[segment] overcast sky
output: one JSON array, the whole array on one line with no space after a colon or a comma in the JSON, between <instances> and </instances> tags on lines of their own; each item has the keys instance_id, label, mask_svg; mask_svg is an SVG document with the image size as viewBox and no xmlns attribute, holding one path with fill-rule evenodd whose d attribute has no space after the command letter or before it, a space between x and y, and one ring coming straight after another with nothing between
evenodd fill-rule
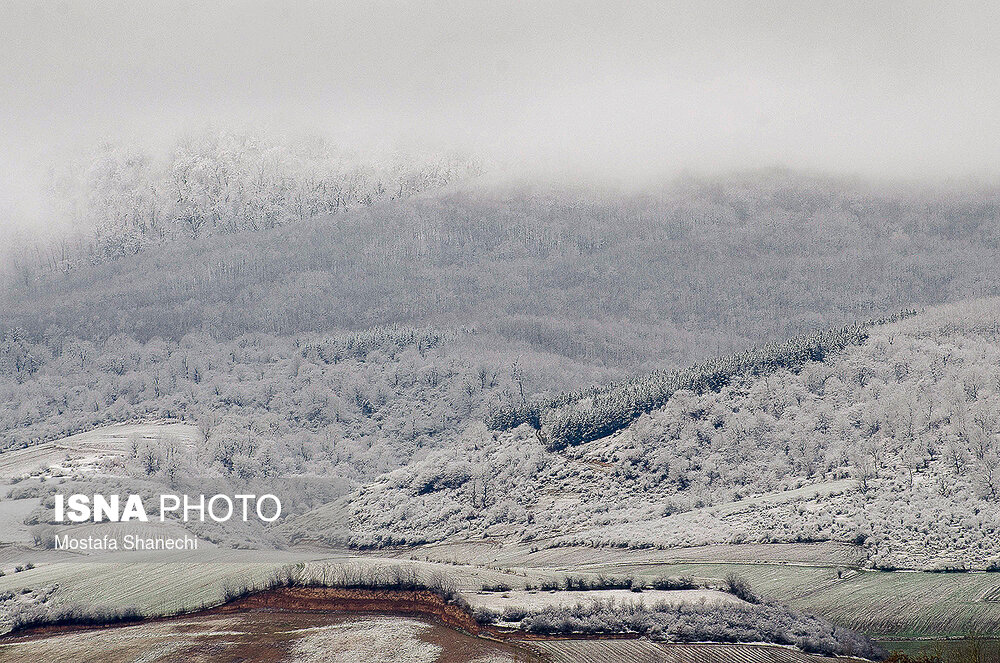
<instances>
[{"instance_id":1,"label":"overcast sky","mask_svg":"<svg viewBox=\"0 0 1000 663\"><path fill-rule=\"evenodd\" d=\"M211 124L323 133L350 145L391 144L423 149L465 148L534 173L585 173L617 179L658 176L683 168L696 171L779 165L869 175L948 178L967 175L996 177L1000 154L1000 13L993 3L831 2L437 2L81 2L0 2L0 193L7 208L25 206L39 163L106 137L123 137L162 146L183 129Z\"/></svg>"}]
</instances>

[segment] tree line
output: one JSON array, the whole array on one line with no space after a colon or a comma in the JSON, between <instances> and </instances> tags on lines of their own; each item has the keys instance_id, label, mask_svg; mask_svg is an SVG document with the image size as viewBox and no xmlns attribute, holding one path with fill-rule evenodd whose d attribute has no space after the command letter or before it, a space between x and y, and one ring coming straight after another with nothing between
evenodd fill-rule
<instances>
[{"instance_id":1,"label":"tree line","mask_svg":"<svg viewBox=\"0 0 1000 663\"><path fill-rule=\"evenodd\" d=\"M916 313L910 310L895 315L853 324L837 329L799 336L781 343L769 343L700 363L679 371L657 371L602 387L593 387L581 392L560 394L554 397L530 401L509 392L490 403L485 418L486 425L493 430L509 430L526 423L534 427L550 450L557 450L605 437L625 428L641 415L661 408L676 391L685 390L700 393L719 390L738 376L763 376L781 369L793 369L809 361L820 361L849 345L864 343L871 327L898 320Z\"/></svg>"}]
</instances>

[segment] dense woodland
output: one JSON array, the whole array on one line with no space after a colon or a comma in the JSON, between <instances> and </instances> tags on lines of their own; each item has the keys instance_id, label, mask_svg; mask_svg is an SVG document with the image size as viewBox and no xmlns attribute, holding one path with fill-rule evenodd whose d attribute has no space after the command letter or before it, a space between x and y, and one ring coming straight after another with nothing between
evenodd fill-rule
<instances>
[{"instance_id":1,"label":"dense woodland","mask_svg":"<svg viewBox=\"0 0 1000 663\"><path fill-rule=\"evenodd\" d=\"M586 544L664 545L761 539L833 539L865 543L874 565L990 564L996 557L988 524L996 488L992 424L980 422L977 408L962 427L939 411L951 406L940 394L972 388L969 409L993 393L989 378L967 387L966 365L988 372L981 360L896 375L906 365L944 352L936 347L912 347L913 357L891 359L865 322L909 307L996 293L999 203L994 189L881 186L772 171L723 178L681 179L644 192L459 181L459 171L396 190L404 194L333 203L324 188L316 195L337 207L281 214L262 224L237 205L223 211L204 201L232 199L224 186L191 203L211 220L185 229L176 207L158 217L165 225L137 227L139 217L110 212L135 197L98 197L104 207L82 208L94 238L138 233L128 251L104 251L99 242L65 264L24 261L4 271L0 344L0 448L25 446L99 424L143 417L196 421L205 433L192 464L179 470L161 450L143 450L132 460L132 474L169 484L198 467L235 482L323 476L357 492L345 504L369 519L348 536L356 546L416 542L510 526L528 538L571 524L609 526L619 534L596 531L580 536ZM841 487L808 508L783 504L743 523L718 522L698 509L756 495L827 482ZM208 164L263 158L263 151L206 139L176 153L173 169L132 164L153 181L183 170L179 154L202 154ZM884 393L900 389L899 399L927 392L920 379L959 385L931 391L936 405L921 419L900 412L924 410L925 400L889 411ZM914 521L894 512L898 491L933 486L910 497L927 502ZM295 179L278 177L265 187L286 213L289 188ZM540 485L563 485L578 501L546 503ZM622 522L667 518L647 531L622 529ZM933 542L917 563L907 540ZM312 537L312 528L289 524L291 536ZM872 383L869 373L894 371L888 379ZM117 219L110 230L93 219Z\"/></svg>"},{"instance_id":2,"label":"dense woodland","mask_svg":"<svg viewBox=\"0 0 1000 663\"><path fill-rule=\"evenodd\" d=\"M546 546L568 544L641 547L691 546L715 543L841 541L863 545L872 567L947 570L995 568L1000 560L997 513L1000 502L1000 352L1000 301L990 299L934 309L895 323L872 328L866 341L823 359L761 376L742 376L716 391L678 391L659 409L612 436L553 452L528 425L506 433L470 431L461 453L441 453L391 473L352 497L357 514L355 540L359 545L414 543L456 536L478 536L503 529L525 539L544 539Z\"/></svg>"},{"instance_id":3,"label":"dense woodland","mask_svg":"<svg viewBox=\"0 0 1000 663\"><path fill-rule=\"evenodd\" d=\"M864 343L872 325L889 323L914 313L908 310L899 315L799 337L780 343L772 343L716 358L678 371L657 371L608 385L531 401L508 392L505 398L490 402L485 420L488 427L495 430L509 430L525 423L531 424L550 450L557 450L606 437L626 428L639 417L663 407L676 392L684 390L699 393L720 390L736 378L765 376L782 369L797 369L807 362L820 361L850 345Z\"/></svg>"},{"instance_id":4,"label":"dense woodland","mask_svg":"<svg viewBox=\"0 0 1000 663\"><path fill-rule=\"evenodd\" d=\"M393 327L305 339L250 335L231 341L218 341L204 334L188 334L178 342L154 339L144 344L118 335L101 344L64 337L48 337L44 344L32 344L16 333L5 336L3 368L7 375L0 390L0 419L4 432L4 448L21 447L109 422L148 418L184 419L197 422L213 445L208 462L218 461L227 472L247 479L267 473L336 475L362 481L406 463L415 456L445 445L470 422L483 418L486 401L527 383L529 389L556 389L597 373L563 358L537 352L529 356L531 369L511 365L503 340L469 331L441 332Z\"/></svg>"},{"instance_id":5,"label":"dense woodland","mask_svg":"<svg viewBox=\"0 0 1000 663\"><path fill-rule=\"evenodd\" d=\"M445 328L468 326L587 363L636 372L682 367L709 357L926 304L988 295L1000 284L997 193L974 188L945 192L914 187L880 187L773 171L725 178L675 181L655 191L636 193L471 182L265 229L176 237L106 264L76 263L67 271L23 267L1 295L5 328L19 327L38 340L52 327L94 343L124 333L142 344L155 337L177 341L191 331L227 340L255 331L281 336L390 325Z\"/></svg>"}]
</instances>

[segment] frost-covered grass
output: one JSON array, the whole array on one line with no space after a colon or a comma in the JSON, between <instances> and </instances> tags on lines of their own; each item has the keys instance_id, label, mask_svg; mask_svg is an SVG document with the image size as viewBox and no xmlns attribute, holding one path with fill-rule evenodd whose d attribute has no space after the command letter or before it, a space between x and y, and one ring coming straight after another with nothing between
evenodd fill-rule
<instances>
[{"instance_id":1,"label":"frost-covered grass","mask_svg":"<svg viewBox=\"0 0 1000 663\"><path fill-rule=\"evenodd\" d=\"M420 634L429 628L425 622L397 617L370 617L351 622L306 629L296 643L292 653L294 663L324 663L334 660L344 663L432 663L437 660L442 648L436 645L419 639Z\"/></svg>"},{"instance_id":2,"label":"frost-covered grass","mask_svg":"<svg viewBox=\"0 0 1000 663\"><path fill-rule=\"evenodd\" d=\"M554 640L535 643L535 647L546 653L553 663L619 663L623 661L641 661L653 663L728 663L735 661L746 663L771 663L778 661L785 663L832 663L830 658L798 651L758 645L720 645L702 644L692 645L655 643L645 640Z\"/></svg>"},{"instance_id":3,"label":"frost-covered grass","mask_svg":"<svg viewBox=\"0 0 1000 663\"><path fill-rule=\"evenodd\" d=\"M23 617L35 622L58 621L63 613L107 613L126 612L149 616L193 611L223 602L226 585L253 586L263 587L270 582L281 563L246 561L225 561L221 557L211 561L191 562L180 560L165 562L61 562L44 564L33 569L0 577L0 595L13 597L0 603L0 630L8 630Z\"/></svg>"},{"instance_id":4,"label":"frost-covered grass","mask_svg":"<svg viewBox=\"0 0 1000 663\"><path fill-rule=\"evenodd\" d=\"M755 594L804 612L819 615L850 628L882 636L962 635L974 630L992 634L1000 620L1000 602L993 600L1000 588L1000 573L912 573L865 571L835 564L686 561L681 562L657 559L655 550L612 550L567 548L565 562L576 576L627 575L651 585L658 577L693 578L696 583L711 587L722 587L728 574L735 572L749 582ZM225 598L227 586L233 596L269 586L281 564L214 562L210 563L111 564L105 563L47 563L30 570L0 577L0 596L7 597L0 608L9 629L12 609L40 603L55 610L82 605L140 609L145 614L165 614L217 604ZM412 582L426 585L445 575L471 606L491 608L500 614L518 602L521 609L549 605L569 606L608 598L607 590L577 591L539 591L540 584L550 582L561 588L568 570L555 567L560 549L553 549L529 566L514 566L505 570L480 566L382 558L364 558L334 563L319 561L307 563L301 573L318 581L325 577L332 584L354 578L355 586L377 577L383 587L397 582L388 570L400 566L413 569ZM660 593L647 589L640 593L611 589L628 601L643 601ZM700 595L711 590L663 592L695 604ZM502 583L512 587L509 592L481 592L482 586ZM596 555L589 565L586 560L588 550ZM525 561L541 555L524 554ZM526 593L525 584L537 588Z\"/></svg>"}]
</instances>

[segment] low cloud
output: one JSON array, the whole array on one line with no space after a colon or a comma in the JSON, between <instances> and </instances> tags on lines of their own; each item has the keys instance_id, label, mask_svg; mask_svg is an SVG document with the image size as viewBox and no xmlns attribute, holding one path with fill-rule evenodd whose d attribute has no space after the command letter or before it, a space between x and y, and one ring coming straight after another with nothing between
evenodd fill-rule
<instances>
[{"instance_id":1,"label":"low cloud","mask_svg":"<svg viewBox=\"0 0 1000 663\"><path fill-rule=\"evenodd\" d=\"M995 177L1000 138L991 125L1000 114L999 56L989 35L1000 17L995 5L969 3L707 3L402 3L117 3L89 2L23 3L5 9L0 41L0 210L9 217L42 209L44 168L65 153L111 136L161 148L195 125L252 126L287 132L314 132L361 150L382 146L472 152L518 173L633 181L677 172L782 166L870 176L934 178Z\"/></svg>"}]
</instances>

